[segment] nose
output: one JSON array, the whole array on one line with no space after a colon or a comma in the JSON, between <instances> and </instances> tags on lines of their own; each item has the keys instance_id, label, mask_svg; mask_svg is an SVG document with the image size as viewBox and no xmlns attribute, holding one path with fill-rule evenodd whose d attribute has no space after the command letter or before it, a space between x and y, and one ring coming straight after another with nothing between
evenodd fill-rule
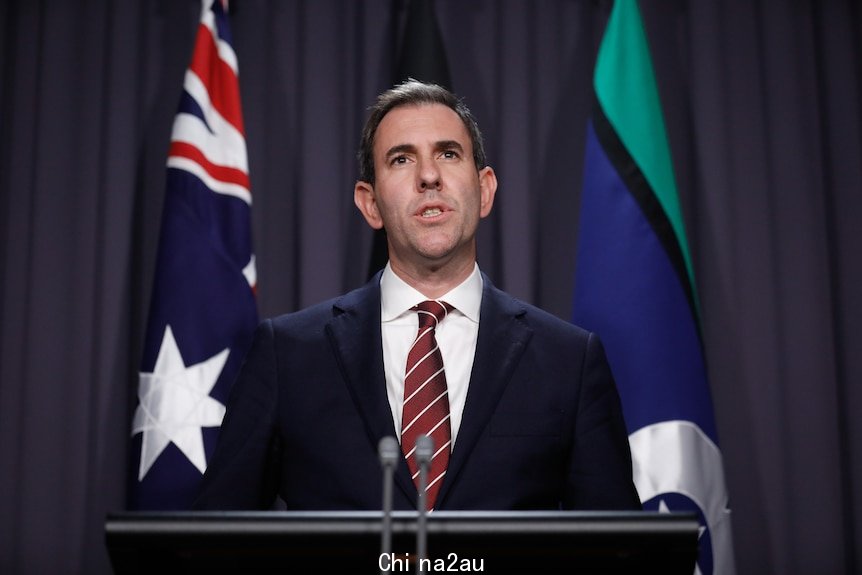
<instances>
[{"instance_id":1,"label":"nose","mask_svg":"<svg viewBox=\"0 0 862 575\"><path fill-rule=\"evenodd\" d=\"M418 175L420 192L421 190L423 192L430 189L440 189L440 175L435 164L432 160L426 160L420 164Z\"/></svg>"}]
</instances>

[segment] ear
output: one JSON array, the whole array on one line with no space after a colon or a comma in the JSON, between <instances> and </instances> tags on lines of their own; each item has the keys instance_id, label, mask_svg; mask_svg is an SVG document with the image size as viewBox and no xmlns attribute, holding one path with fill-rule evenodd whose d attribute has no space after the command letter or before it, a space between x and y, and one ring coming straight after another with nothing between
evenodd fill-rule
<instances>
[{"instance_id":1,"label":"ear","mask_svg":"<svg viewBox=\"0 0 862 575\"><path fill-rule=\"evenodd\" d=\"M361 181L357 181L354 190L354 203L362 214L369 226L375 229L381 229L384 225L378 209L373 186L367 182Z\"/></svg>"},{"instance_id":2,"label":"ear","mask_svg":"<svg viewBox=\"0 0 862 575\"><path fill-rule=\"evenodd\" d=\"M487 166L479 171L480 199L480 217L484 218L490 214L493 204L497 187L497 179L493 169L489 166Z\"/></svg>"}]
</instances>

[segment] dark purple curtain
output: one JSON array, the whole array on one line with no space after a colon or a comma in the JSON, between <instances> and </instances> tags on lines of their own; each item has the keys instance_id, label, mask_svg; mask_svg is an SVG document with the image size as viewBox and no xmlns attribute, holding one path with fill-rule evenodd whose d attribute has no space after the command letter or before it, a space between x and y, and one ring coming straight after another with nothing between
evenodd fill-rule
<instances>
[{"instance_id":1,"label":"dark purple curtain","mask_svg":"<svg viewBox=\"0 0 862 575\"><path fill-rule=\"evenodd\" d=\"M642 1L665 111L701 298L708 366L731 500L737 569L741 575L862 572L862 422L862 238L853 224L862 221L862 11L853 0L731 0L720 2ZM102 532L105 513L124 507L128 449L142 337L151 288L169 134L199 14L198 1L8 0L0 3L0 573L110 573ZM231 19L240 72L254 201L253 214L261 317L291 311L353 288L365 280L372 235L352 204L356 143L367 106L391 78L398 26L403 26L404 2L389 0L233 0ZM480 265L500 287L567 320L570 315L585 123L589 112L591 68L610 3L584 0L437 0L436 7L454 84L480 120L500 183L495 211L480 230Z\"/></svg>"}]
</instances>

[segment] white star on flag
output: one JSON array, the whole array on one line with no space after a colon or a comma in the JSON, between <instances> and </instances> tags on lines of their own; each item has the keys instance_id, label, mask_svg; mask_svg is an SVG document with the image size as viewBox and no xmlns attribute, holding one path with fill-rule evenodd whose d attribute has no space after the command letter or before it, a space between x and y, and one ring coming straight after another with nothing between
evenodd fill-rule
<instances>
[{"instance_id":1,"label":"white star on flag","mask_svg":"<svg viewBox=\"0 0 862 575\"><path fill-rule=\"evenodd\" d=\"M664 499L660 499L658 509L658 513L671 513L671 512ZM698 541L700 539L706 530L706 526L700 525L698 531ZM696 562L695 567L694 575L703 575L699 565Z\"/></svg>"},{"instance_id":2,"label":"white star on flag","mask_svg":"<svg viewBox=\"0 0 862 575\"><path fill-rule=\"evenodd\" d=\"M140 372L139 403L134 416L132 435L143 432L138 480L142 480L158 457L171 442L175 444L195 467L203 474L207 467L201 427L219 427L225 414L225 406L209 395L226 363L230 349L225 349L209 359L192 366L185 365L170 326L166 326L153 373Z\"/></svg>"}]
</instances>

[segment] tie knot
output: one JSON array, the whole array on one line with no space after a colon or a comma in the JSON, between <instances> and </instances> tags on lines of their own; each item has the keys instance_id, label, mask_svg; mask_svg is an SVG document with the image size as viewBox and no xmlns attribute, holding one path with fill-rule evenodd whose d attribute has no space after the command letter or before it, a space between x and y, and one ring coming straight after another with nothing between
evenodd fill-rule
<instances>
[{"instance_id":1,"label":"tie knot","mask_svg":"<svg viewBox=\"0 0 862 575\"><path fill-rule=\"evenodd\" d=\"M454 308L449 304L445 302L434 300L426 300L410 309L417 311L419 322L419 328L425 328L429 327L436 328L437 324Z\"/></svg>"}]
</instances>

